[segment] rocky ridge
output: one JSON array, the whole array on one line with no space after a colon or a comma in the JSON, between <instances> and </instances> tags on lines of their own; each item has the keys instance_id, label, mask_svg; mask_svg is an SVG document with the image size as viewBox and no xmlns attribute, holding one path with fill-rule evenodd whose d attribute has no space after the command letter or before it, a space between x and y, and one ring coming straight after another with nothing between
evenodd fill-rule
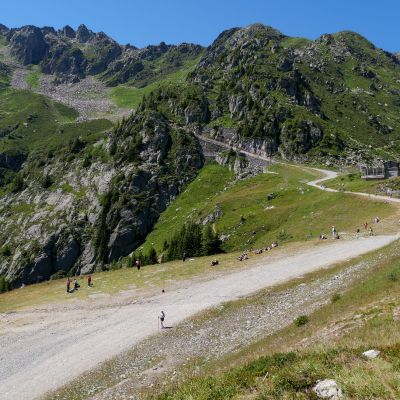
<instances>
[{"instance_id":1,"label":"rocky ridge","mask_svg":"<svg viewBox=\"0 0 400 400\"><path fill-rule=\"evenodd\" d=\"M41 281L54 276L61 276L72 271L86 273L127 255L142 242L158 217L171 201L194 177L203 164L203 157L197 140L185 132L172 128L162 116L153 112L141 114L135 114L120 123L108 138L94 144L96 151L104 154L103 159L83 157L85 144L77 142L72 152L76 157L59 158L47 163L43 170L43 178L37 180L33 174L25 176L26 188L19 192L3 196L0 202L0 219L3 227L1 238L4 248L12 249L10 254L2 258L0 265L0 274L5 274L13 286Z\"/></svg>"},{"instance_id":2,"label":"rocky ridge","mask_svg":"<svg viewBox=\"0 0 400 400\"><path fill-rule=\"evenodd\" d=\"M157 75L152 65L149 66L145 63L157 61L162 57L166 58L166 69L177 70L187 58L195 58L203 51L201 46L191 44L167 45L163 42L156 46L150 46L140 49L130 45L120 45L103 32L95 33L82 24L76 31L68 25L59 30L50 27L39 28L29 25L18 28L9 29L3 25L0 34L4 36L10 48L12 56L23 65L39 65L42 72L46 74L56 75L56 82L77 82L86 76L104 74L100 78L111 86L134 80L137 74L141 74L142 79L150 79Z\"/></svg>"}]
</instances>

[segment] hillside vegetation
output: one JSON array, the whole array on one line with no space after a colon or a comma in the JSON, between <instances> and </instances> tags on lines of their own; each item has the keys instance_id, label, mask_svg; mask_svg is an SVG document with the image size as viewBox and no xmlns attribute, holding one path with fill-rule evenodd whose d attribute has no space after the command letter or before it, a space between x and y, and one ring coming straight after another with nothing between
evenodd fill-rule
<instances>
[{"instance_id":1,"label":"hillside vegetation","mask_svg":"<svg viewBox=\"0 0 400 400\"><path fill-rule=\"evenodd\" d=\"M388 217L397 209L392 205L377 201L370 201L340 193L329 193L307 186L306 182L313 179L313 174L291 166L276 165L268 168L269 172L255 177L237 181L227 167L214 164L205 166L197 177L160 217L153 230L148 236L143 247L145 252L153 245L160 254L164 245L182 225L191 221L202 223L210 215L214 215L216 208L221 215L210 222L214 230L224 237L223 249L228 252L269 246L274 240L279 243L314 240L321 234L330 235L331 228L334 224L344 237L354 237L357 229L362 227L365 221L370 222L376 216Z\"/></svg>"}]
</instances>

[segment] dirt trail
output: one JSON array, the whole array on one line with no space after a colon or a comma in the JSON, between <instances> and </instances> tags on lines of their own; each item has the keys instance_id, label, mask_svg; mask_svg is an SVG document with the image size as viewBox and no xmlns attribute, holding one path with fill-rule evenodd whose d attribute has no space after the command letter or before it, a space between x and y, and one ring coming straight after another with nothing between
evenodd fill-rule
<instances>
[{"instance_id":1,"label":"dirt trail","mask_svg":"<svg viewBox=\"0 0 400 400\"><path fill-rule=\"evenodd\" d=\"M350 241L339 241L307 250L298 255L282 256L269 264L262 260L246 269L204 282L198 282L187 288L187 283L169 292L167 287L166 293L143 299L134 303L105 309L81 310L77 308L72 314L61 311L38 313L33 323L29 322L25 325L23 312L3 315L0 324L0 345L2 349L0 368L0 384L2 388L0 399L9 399L13 398L21 400L39 397L49 390L56 389L101 362L130 348L148 336L157 333L157 316L161 309L166 311L168 324L175 326L188 317L226 301L235 300L264 288L287 281L305 274L377 249L390 243L399 236L380 236Z\"/></svg>"},{"instance_id":2,"label":"dirt trail","mask_svg":"<svg viewBox=\"0 0 400 400\"><path fill-rule=\"evenodd\" d=\"M306 184L320 190L335 193L339 192L338 190L326 187L322 184L326 181L336 178L339 174L334 171L317 168L310 167L306 167L302 165L290 164L283 162L276 161L268 157L264 157L260 155L249 152L223 142L218 141L205 136L199 135L195 135L200 139L212 144L223 147L227 149L232 149L239 151L249 157L265 161L269 163L288 165L299 168L306 171L315 171L323 174L323 177L317 179L309 182ZM382 195L377 195L366 193L361 192L341 191L343 193L366 197L370 199L379 200L395 203L400 203L400 199Z\"/></svg>"}]
</instances>

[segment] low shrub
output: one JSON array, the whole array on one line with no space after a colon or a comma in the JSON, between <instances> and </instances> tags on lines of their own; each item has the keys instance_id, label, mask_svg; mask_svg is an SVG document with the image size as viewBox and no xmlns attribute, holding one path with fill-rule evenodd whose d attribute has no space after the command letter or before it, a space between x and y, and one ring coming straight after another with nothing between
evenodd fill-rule
<instances>
[{"instance_id":1,"label":"low shrub","mask_svg":"<svg viewBox=\"0 0 400 400\"><path fill-rule=\"evenodd\" d=\"M393 281L398 281L398 273L395 271L391 271L388 275L388 280Z\"/></svg>"},{"instance_id":2,"label":"low shrub","mask_svg":"<svg viewBox=\"0 0 400 400\"><path fill-rule=\"evenodd\" d=\"M5 277L1 275L0 278L0 293L3 293L9 291L10 289L9 283Z\"/></svg>"},{"instance_id":3,"label":"low shrub","mask_svg":"<svg viewBox=\"0 0 400 400\"><path fill-rule=\"evenodd\" d=\"M304 315L302 315L294 319L294 325L298 327L302 326L308 323L309 321L309 320L308 316Z\"/></svg>"},{"instance_id":4,"label":"low shrub","mask_svg":"<svg viewBox=\"0 0 400 400\"><path fill-rule=\"evenodd\" d=\"M334 293L331 298L331 302L334 303L340 300L341 298L341 294L339 293Z\"/></svg>"}]
</instances>

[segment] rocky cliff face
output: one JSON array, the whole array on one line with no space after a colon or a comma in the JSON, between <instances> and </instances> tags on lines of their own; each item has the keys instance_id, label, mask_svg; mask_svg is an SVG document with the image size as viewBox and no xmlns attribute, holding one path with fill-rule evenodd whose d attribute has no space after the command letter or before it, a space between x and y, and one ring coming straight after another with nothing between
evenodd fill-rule
<instances>
[{"instance_id":1,"label":"rocky cliff face","mask_svg":"<svg viewBox=\"0 0 400 400\"><path fill-rule=\"evenodd\" d=\"M42 167L43 178L37 178L37 172L24 175L25 187L22 191L3 196L0 201L0 218L2 229L0 240L3 248L11 249L9 254L0 258L0 275L5 275L14 287L24 283L33 283L75 271L86 273L129 254L143 241L160 214L175 197L196 175L204 162L200 147L193 135L171 125L164 117L157 112L146 110L123 121L106 139L94 144L97 154L103 154L101 158L91 158L89 166L85 154L91 154L94 148L77 147L73 157L57 157Z\"/></svg>"}]
</instances>

